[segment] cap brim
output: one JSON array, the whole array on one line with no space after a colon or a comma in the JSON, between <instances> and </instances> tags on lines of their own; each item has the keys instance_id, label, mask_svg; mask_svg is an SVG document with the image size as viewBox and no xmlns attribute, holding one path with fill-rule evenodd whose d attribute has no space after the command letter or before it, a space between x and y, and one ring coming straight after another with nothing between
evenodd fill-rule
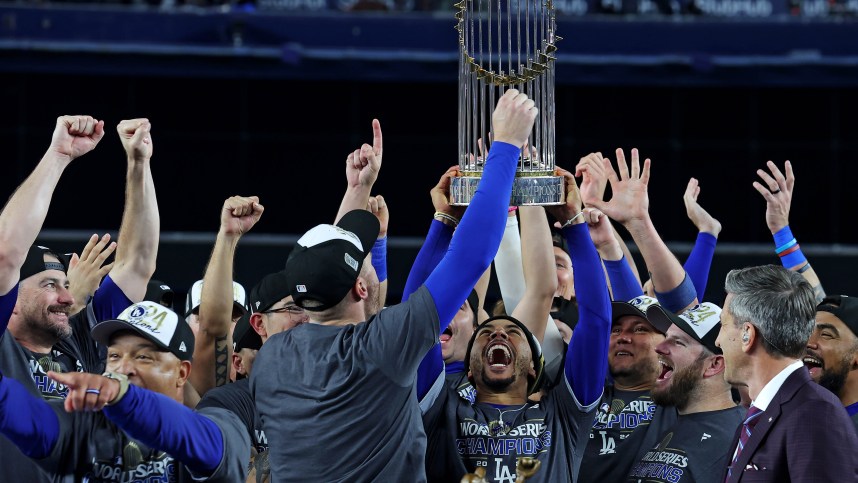
<instances>
[{"instance_id":1,"label":"cap brim","mask_svg":"<svg viewBox=\"0 0 858 483\"><path fill-rule=\"evenodd\" d=\"M647 319L654 328L663 333L667 332L671 325L676 325L684 331L688 333L690 329L682 319L673 313L666 310L662 307L653 305L648 308L646 315ZM698 337L691 331L690 335L696 339Z\"/></svg>"},{"instance_id":2,"label":"cap brim","mask_svg":"<svg viewBox=\"0 0 858 483\"><path fill-rule=\"evenodd\" d=\"M370 252L378 236L380 228L380 224L375 215L368 211L359 209L360 210L353 210L345 214L336 224L337 227L344 229L353 233L358 237L363 247L363 251L366 255Z\"/></svg>"},{"instance_id":3,"label":"cap brim","mask_svg":"<svg viewBox=\"0 0 858 483\"><path fill-rule=\"evenodd\" d=\"M611 305L612 311L612 322L614 322L622 316L637 316L649 320L646 314L629 303L625 302L614 301Z\"/></svg>"},{"instance_id":4,"label":"cap brim","mask_svg":"<svg viewBox=\"0 0 858 483\"><path fill-rule=\"evenodd\" d=\"M142 331L137 327L125 321L116 319L101 321L93 327L91 331L91 335L94 340L102 344L106 347L110 345L110 339L116 332L124 330L132 331L149 341L153 343L162 350L170 352L170 348L148 334ZM178 323L184 323L181 319Z\"/></svg>"}]
</instances>

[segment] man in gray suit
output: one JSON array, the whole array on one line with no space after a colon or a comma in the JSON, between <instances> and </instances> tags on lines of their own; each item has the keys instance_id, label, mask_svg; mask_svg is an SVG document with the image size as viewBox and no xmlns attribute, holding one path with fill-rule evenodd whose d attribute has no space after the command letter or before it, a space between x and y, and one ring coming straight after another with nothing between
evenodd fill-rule
<instances>
[{"instance_id":1,"label":"man in gray suit","mask_svg":"<svg viewBox=\"0 0 858 483\"><path fill-rule=\"evenodd\" d=\"M745 420L734 438L731 462L726 469L726 483L736 483L742 481L766 482L815 481L855 481L858 476L858 439L848 416L839 400L830 392L812 381L801 359L813 329L816 304L812 287L800 274L778 266L768 265L732 271L728 274L725 287L727 294L721 318L721 328L716 343L723 351L726 365L725 377L732 385L747 386L752 402Z\"/></svg>"}]
</instances>

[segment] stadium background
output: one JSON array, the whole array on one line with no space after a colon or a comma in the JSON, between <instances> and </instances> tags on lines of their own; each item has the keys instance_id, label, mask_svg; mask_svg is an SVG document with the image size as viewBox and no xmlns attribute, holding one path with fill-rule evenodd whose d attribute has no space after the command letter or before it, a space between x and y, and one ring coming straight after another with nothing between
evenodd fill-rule
<instances>
[{"instance_id":1,"label":"stadium background","mask_svg":"<svg viewBox=\"0 0 858 483\"><path fill-rule=\"evenodd\" d=\"M391 208L390 301L396 301L433 211L427 192L456 157L456 36L449 7L420 1L373 3L262 0L258 5L196 5L0 3L0 137L6 174L0 178L0 193L7 197L32 169L49 142L55 119L59 114L90 114L106 120L108 135L96 151L75 162L60 182L40 241L62 250L79 250L89 233L118 230L123 204L125 159L113 127L121 119L146 116L153 123L153 169L159 200L162 234L156 277L172 286L180 296L204 272L223 200L232 194L258 195L267 209L261 221L239 246L235 279L249 287L265 273L281 268L297 235L314 225L332 219L344 187L343 161L348 152L371 139L370 119L380 118L385 136L384 167L375 192L385 196ZM683 261L697 233L685 215L681 197L690 175L702 182L701 204L723 223L706 299L721 302L723 277L730 268L777 261L764 219L765 203L750 185L766 160L792 160L798 179L790 217L793 230L829 293L858 294L858 251L854 226L854 160L858 158L858 24L852 3L754 0L710 0L694 5L650 2L590 3L579 0L560 2L557 83L558 164L570 169L582 155L598 150L612 158L615 147L637 148L654 162L649 205L659 231Z\"/></svg>"}]
</instances>

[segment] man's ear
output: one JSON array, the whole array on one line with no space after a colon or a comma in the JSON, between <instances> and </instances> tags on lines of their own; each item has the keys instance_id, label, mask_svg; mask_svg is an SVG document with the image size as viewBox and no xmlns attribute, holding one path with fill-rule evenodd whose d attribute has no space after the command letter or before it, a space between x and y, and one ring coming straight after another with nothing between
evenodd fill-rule
<instances>
[{"instance_id":1,"label":"man's ear","mask_svg":"<svg viewBox=\"0 0 858 483\"><path fill-rule=\"evenodd\" d=\"M185 384L191 372L191 361L180 361L178 374L177 387L180 387Z\"/></svg>"},{"instance_id":2,"label":"man's ear","mask_svg":"<svg viewBox=\"0 0 858 483\"><path fill-rule=\"evenodd\" d=\"M352 288L351 292L356 302L368 299L368 283L362 276L358 276Z\"/></svg>"},{"instance_id":3,"label":"man's ear","mask_svg":"<svg viewBox=\"0 0 858 483\"><path fill-rule=\"evenodd\" d=\"M268 336L267 331L264 325L263 317L261 313L256 312L251 315L249 322L254 331L262 337L267 338Z\"/></svg>"},{"instance_id":4,"label":"man's ear","mask_svg":"<svg viewBox=\"0 0 858 483\"><path fill-rule=\"evenodd\" d=\"M236 373L238 374L247 375L242 364L243 360L239 354L233 352L231 355L231 360L232 366Z\"/></svg>"},{"instance_id":5,"label":"man's ear","mask_svg":"<svg viewBox=\"0 0 858 483\"><path fill-rule=\"evenodd\" d=\"M704 370L703 377L711 377L721 373L725 370L725 363L723 355L714 355L708 359L704 366Z\"/></svg>"},{"instance_id":6,"label":"man's ear","mask_svg":"<svg viewBox=\"0 0 858 483\"><path fill-rule=\"evenodd\" d=\"M749 352L753 347L755 342L758 335L756 327L749 323L745 323L742 328L741 339L743 352Z\"/></svg>"}]
</instances>

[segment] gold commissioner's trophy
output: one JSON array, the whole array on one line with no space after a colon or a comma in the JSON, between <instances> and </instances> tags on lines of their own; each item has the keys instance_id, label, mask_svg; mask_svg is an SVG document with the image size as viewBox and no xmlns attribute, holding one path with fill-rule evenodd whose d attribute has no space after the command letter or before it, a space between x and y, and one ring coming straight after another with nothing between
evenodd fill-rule
<instances>
[{"instance_id":1,"label":"gold commissioner's trophy","mask_svg":"<svg viewBox=\"0 0 858 483\"><path fill-rule=\"evenodd\" d=\"M468 205L477 189L491 141L491 116L497 101L507 89L517 89L532 98L539 110L527 147L523 147L512 191L510 206L563 204L564 200L564 179L554 175L555 157L555 43L562 39L555 34L555 11L552 0L462 0L455 4L460 55L459 68L458 157L462 176L453 178L451 188L452 205Z\"/></svg>"}]
</instances>

